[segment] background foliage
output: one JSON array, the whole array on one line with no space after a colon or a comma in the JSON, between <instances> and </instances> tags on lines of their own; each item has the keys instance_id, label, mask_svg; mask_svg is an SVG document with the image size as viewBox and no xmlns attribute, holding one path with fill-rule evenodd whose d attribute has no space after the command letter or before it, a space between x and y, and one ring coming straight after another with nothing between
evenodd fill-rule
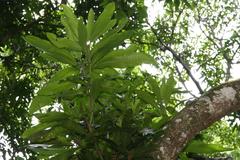
<instances>
[{"instance_id":1,"label":"background foliage","mask_svg":"<svg viewBox=\"0 0 240 160\"><path fill-rule=\"evenodd\" d=\"M115 155L121 158L143 152L138 151L139 142L145 142L148 149L148 144L155 135L159 136L161 128L168 118L177 113L175 109L181 109L187 97L194 98L197 93L190 90L194 85L200 94L208 89L231 78L231 68L239 62L239 2L232 0L209 1L205 0L189 2L184 0L172 0L160 1L165 4L163 10L154 23L149 22L147 18L147 11L143 1L115 1L116 11L113 17L118 21L127 16L128 21L123 30L132 30L132 37L120 44L124 49L133 42L139 52L153 55L158 63L158 73L154 76L143 72L137 67L121 65L129 68L115 71L107 70L101 78L96 78L98 83L105 81L102 85L96 85L106 91L100 101L96 100L97 109L93 113L102 112L102 118L94 114L96 121L104 125L99 128L95 126L101 135L88 135L86 129L83 131L84 135L77 135L86 139L84 144L78 144L78 148L88 148L77 155L92 156L97 156L99 150L104 150L107 156L113 156L113 147L117 151ZM51 62L40 56L43 52L32 47L23 40L22 35L33 35L45 39L49 38L46 33L50 32L62 38L65 34L60 20L63 13L59 4L64 4L68 1L10 1L6 0L0 2L1 11L1 15L0 24L0 43L1 47L0 60L1 84L0 95L0 121L1 139L5 139L0 145L3 155L7 154L14 159L19 153L23 153L23 157L34 156L26 145L28 143L20 137L26 128L30 127L31 118L28 111L29 104L35 92L49 80L56 71L66 68L66 65ZM237 157L239 146L237 139L234 144L232 140L238 138L238 126L234 119L239 118L239 113L233 113L230 121L234 127L234 131L224 122L205 132L200 137L201 141L217 143L227 148L234 148L233 156ZM73 1L72 5L76 16L82 16L83 23L87 22L88 11L92 8L97 18L110 0L100 1ZM94 146L92 137L106 137L106 130L111 130L114 143L101 141L100 146ZM169 89L165 84L173 82L171 74L182 89L178 89L166 94ZM75 115L61 108L60 117ZM86 80L69 79L71 83L83 83L88 80L86 75ZM57 98L57 102L61 102L62 97L70 101L72 97L64 97L65 94ZM95 154L88 155L89 148L96 150ZM89 117L87 110L81 112L83 117ZM50 113L38 116L39 120L44 119ZM77 105L69 102L64 102L67 107ZM73 97L88 92L82 91L82 93L74 93ZM109 102L103 101L103 99L113 99ZM222 136L227 133L229 134L229 138ZM57 129L55 134L63 131ZM193 84L189 87L189 80ZM129 149L135 153L128 153ZM78 134L81 128L75 132ZM49 141L53 137L47 137ZM105 143L109 143L107 149ZM140 146L142 150L147 149ZM183 153L182 158L186 157ZM87 126L84 123L80 125ZM174 94L168 99L173 92Z\"/></svg>"}]
</instances>

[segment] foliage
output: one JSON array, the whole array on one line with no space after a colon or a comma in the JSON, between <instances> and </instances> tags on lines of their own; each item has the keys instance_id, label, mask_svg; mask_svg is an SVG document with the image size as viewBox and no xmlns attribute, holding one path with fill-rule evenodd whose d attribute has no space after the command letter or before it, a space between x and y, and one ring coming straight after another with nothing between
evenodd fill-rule
<instances>
[{"instance_id":1,"label":"foliage","mask_svg":"<svg viewBox=\"0 0 240 160\"><path fill-rule=\"evenodd\" d=\"M171 95L176 92L175 85L176 83L172 75L167 79L162 79L161 87L149 74L142 74L138 69L134 69L135 66L143 63L147 63L157 65L157 62L150 56L144 53L139 52L137 46L128 46L125 40L131 36L131 31L124 31L120 30L124 27L125 20L119 20L116 26L116 19L111 19L116 6L111 2L95 21L94 18L94 11L90 10L88 16L88 23L85 25L82 17L76 18L71 9L67 6L63 6L64 13L60 19L65 27L66 33L66 38L57 38L53 33L47 33L48 40L44 40L33 36L26 36L25 40L34 46L44 51L43 56L52 61L59 62L65 64L62 69L52 76L50 80L38 91L38 95L33 99L30 108L30 113L39 119L39 124L25 131L23 135L24 138L29 138L33 144L43 144L46 146L40 149L38 145L31 148L39 154L38 158L65 159L111 159L114 155L118 159L144 159L148 158L146 152L150 149L149 142L160 130L162 125L169 119L169 114L175 110L168 105L171 100ZM53 107L42 108L50 104ZM148 85L144 80L146 77ZM168 108L172 108L168 112ZM163 105L158 106L158 103Z\"/></svg>"},{"instance_id":2,"label":"foliage","mask_svg":"<svg viewBox=\"0 0 240 160\"><path fill-rule=\"evenodd\" d=\"M45 0L41 1L29 0L16 1L8 0L0 1L0 14L5 16L0 16L0 96L0 138L6 142L1 142L0 149L5 155L13 158L17 157L19 153L24 155L27 158L30 152L26 146L27 142L21 138L21 136L24 130L30 126L31 118L28 113L28 106L33 96L33 93L45 82L49 79L52 74L58 70L60 66L55 63L49 62L38 55L42 52L30 46L23 40L22 36L26 34L33 34L42 38L46 38L45 32L52 32L59 36L63 36L62 27L60 20L61 11L59 12L61 3L65 3L68 1L49 1ZM129 7L129 3L116 3L119 12L135 20L133 25L132 21L127 24L130 27L135 27L141 24L137 18L147 16L144 13L145 9L142 2L139 1L139 3L134 5L134 10ZM94 3L89 3L85 5L79 4L80 0L73 3L76 9L75 13L82 15L85 21L88 15L80 13L80 11L87 11L92 7L98 16L107 2L99 0ZM33 160L34 156L31 157Z\"/></svg>"},{"instance_id":3,"label":"foliage","mask_svg":"<svg viewBox=\"0 0 240 160\"><path fill-rule=\"evenodd\" d=\"M0 61L0 85L0 129L10 143L12 150L7 151L14 159L20 151L26 158L30 152L26 146L28 140L23 140L20 136L29 125L31 117L28 111L28 105L31 100L30 112L39 119L40 123L24 132L24 136L30 138L31 143L37 143L40 147L29 145L41 157L48 157L56 153L61 154L63 159L67 156L73 156L84 159L95 159L102 156L105 160L112 156L121 159L146 158L136 153L146 153L155 137L161 136L161 130L165 123L182 108L186 97L195 97L199 94L191 91L195 85L200 94L209 88L231 79L231 68L239 62L239 6L238 1L231 0L207 1L165 0L163 10L154 23L148 23L144 1L115 1L115 8L106 5L112 0L86 1L75 1L71 4L76 15L82 17L78 19L68 7L64 7L64 14L60 10L60 2L46 1L6 1L1 2L1 15L10 15L1 17L0 26L0 42L1 46ZM231 148L238 150L239 143L232 143L237 136L236 130L229 132L223 125L200 134L207 139L196 139L199 144L210 148L205 152L213 152L212 148L221 151ZM157 64L149 55L154 56L158 64L158 74L154 76L141 71L137 66L143 63ZM183 159L200 153L194 140L180 157ZM37 50L25 43L21 36L27 34L36 36L26 36L25 40L41 50ZM240 116L238 112L233 114L232 123ZM173 86L182 86L185 91L181 92ZM50 148L41 147L42 145L55 144ZM205 156L217 156L218 152L213 154L201 154ZM40 88L38 94L33 99L33 93ZM0 148L4 153L6 147L1 144ZM221 141L213 140L220 134ZM104 7L108 7L108 13L106 10L102 13ZM225 135L230 133L229 140ZM188 155L187 151L195 152ZM188 85L191 80L194 85ZM238 131L238 124L234 126ZM67 1L62 0L61 4ZM60 158L55 154L56 159Z\"/></svg>"}]
</instances>

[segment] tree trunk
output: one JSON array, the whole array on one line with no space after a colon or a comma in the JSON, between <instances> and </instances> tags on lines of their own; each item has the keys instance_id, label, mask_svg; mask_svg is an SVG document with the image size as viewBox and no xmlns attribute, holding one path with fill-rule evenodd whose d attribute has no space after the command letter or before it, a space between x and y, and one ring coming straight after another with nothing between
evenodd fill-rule
<instances>
[{"instance_id":1,"label":"tree trunk","mask_svg":"<svg viewBox=\"0 0 240 160\"><path fill-rule=\"evenodd\" d=\"M229 82L212 89L204 94L200 97L188 105L173 118L164 128L165 131L162 137L159 138L156 142L156 147L152 154L153 158L156 160L173 160L177 159L178 154L182 151L188 142L197 134L201 131L207 128L215 122L219 120L226 115L230 114L232 112L240 110L240 79L235 81Z\"/></svg>"}]
</instances>

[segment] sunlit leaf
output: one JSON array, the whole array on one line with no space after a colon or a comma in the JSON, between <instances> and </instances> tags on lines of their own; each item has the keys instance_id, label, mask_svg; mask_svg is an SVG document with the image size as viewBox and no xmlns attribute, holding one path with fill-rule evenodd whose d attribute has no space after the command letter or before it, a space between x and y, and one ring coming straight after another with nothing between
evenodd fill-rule
<instances>
[{"instance_id":1,"label":"sunlit leaf","mask_svg":"<svg viewBox=\"0 0 240 160\"><path fill-rule=\"evenodd\" d=\"M90 40L91 35L92 37L92 33L94 26L94 12L91 8L88 14L87 29L87 36L88 38L86 39Z\"/></svg>"},{"instance_id":2,"label":"sunlit leaf","mask_svg":"<svg viewBox=\"0 0 240 160\"><path fill-rule=\"evenodd\" d=\"M34 36L26 36L24 39L29 43L35 47L46 52L47 55L48 53L48 56L52 57L56 62L60 62L72 65L76 65L74 64L76 63L74 58L67 50L61 49L58 48L53 45L48 41L44 40Z\"/></svg>"},{"instance_id":3,"label":"sunlit leaf","mask_svg":"<svg viewBox=\"0 0 240 160\"><path fill-rule=\"evenodd\" d=\"M87 42L87 33L88 35L86 27L83 21L83 20L82 16L78 21L78 35L79 39L78 39L80 44L83 49L85 49Z\"/></svg>"},{"instance_id":4,"label":"sunlit leaf","mask_svg":"<svg viewBox=\"0 0 240 160\"><path fill-rule=\"evenodd\" d=\"M217 144L210 144L200 141L195 140L191 142L190 142L185 150L187 152L195 153L204 154L209 154L213 153L222 152L233 150L234 149L228 148L226 148L221 145Z\"/></svg>"},{"instance_id":5,"label":"sunlit leaf","mask_svg":"<svg viewBox=\"0 0 240 160\"><path fill-rule=\"evenodd\" d=\"M62 5L63 11L64 11L64 15L62 15L61 20L61 21L64 26L68 36L71 40L78 41L78 21L71 8L65 5Z\"/></svg>"},{"instance_id":6,"label":"sunlit leaf","mask_svg":"<svg viewBox=\"0 0 240 160\"><path fill-rule=\"evenodd\" d=\"M92 32L90 39L91 41L95 41L100 35L104 34L107 30L107 25L111 22L111 18L114 12L115 8L115 4L113 3L109 3L104 9L104 10L100 16L98 18L94 26L94 30Z\"/></svg>"},{"instance_id":7,"label":"sunlit leaf","mask_svg":"<svg viewBox=\"0 0 240 160\"><path fill-rule=\"evenodd\" d=\"M128 32L115 33L117 34L110 35L107 37L105 37L101 40L95 46L94 45L92 50L93 56L93 63L97 62L99 60L105 56L114 48L122 44L125 39L129 38L132 34L130 31L126 31Z\"/></svg>"},{"instance_id":8,"label":"sunlit leaf","mask_svg":"<svg viewBox=\"0 0 240 160\"><path fill-rule=\"evenodd\" d=\"M114 51L113 51L107 55L102 59L95 64L95 68L104 68L108 67L117 68L122 68L133 67L144 63L149 64L157 65L157 62L149 55L135 51L136 50L134 47L130 47L127 49L121 49Z\"/></svg>"},{"instance_id":9,"label":"sunlit leaf","mask_svg":"<svg viewBox=\"0 0 240 160\"><path fill-rule=\"evenodd\" d=\"M176 81L175 80L172 74L169 78L169 80L168 78L165 84L164 82L161 86L160 90L161 96L165 103L167 104L169 101L171 97L171 96L175 90Z\"/></svg>"},{"instance_id":10,"label":"sunlit leaf","mask_svg":"<svg viewBox=\"0 0 240 160\"><path fill-rule=\"evenodd\" d=\"M65 69L58 71L38 92L36 97L34 97L31 103L29 110L30 113L32 113L40 109L40 108L49 104L54 100L54 97L56 97L58 93L62 92L75 86L76 85L70 82L60 82L60 80L63 80L69 76L76 74L76 71L72 68L65 68Z\"/></svg>"},{"instance_id":11,"label":"sunlit leaf","mask_svg":"<svg viewBox=\"0 0 240 160\"><path fill-rule=\"evenodd\" d=\"M58 124L58 122L53 122L49 123L42 123L32 127L26 130L25 131L22 136L24 138L28 138L36 133L45 129L48 128L52 127Z\"/></svg>"},{"instance_id":12,"label":"sunlit leaf","mask_svg":"<svg viewBox=\"0 0 240 160\"><path fill-rule=\"evenodd\" d=\"M56 47L70 50L81 51L82 49L78 43L67 38L57 38L55 34L51 33L47 33L47 36L51 43L56 46Z\"/></svg>"}]
</instances>

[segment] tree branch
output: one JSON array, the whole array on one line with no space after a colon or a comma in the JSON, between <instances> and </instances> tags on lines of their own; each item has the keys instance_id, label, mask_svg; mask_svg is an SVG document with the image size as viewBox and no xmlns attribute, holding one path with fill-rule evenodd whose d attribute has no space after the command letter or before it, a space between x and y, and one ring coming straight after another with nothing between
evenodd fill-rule
<instances>
[{"instance_id":1,"label":"tree branch","mask_svg":"<svg viewBox=\"0 0 240 160\"><path fill-rule=\"evenodd\" d=\"M166 51L167 50L172 54L173 58L177 61L182 65L184 69L192 80L198 89L200 93L201 94L205 93L204 92L197 80L196 80L191 72L190 68L189 67L184 61L177 53L177 52L172 49L172 48L165 44L164 44L162 40L158 35L154 28L147 22L147 23L150 27L153 33L156 37L158 42L159 42L160 46L159 46L162 51Z\"/></svg>"},{"instance_id":2,"label":"tree branch","mask_svg":"<svg viewBox=\"0 0 240 160\"><path fill-rule=\"evenodd\" d=\"M240 79L235 81L229 82L212 89L191 103L187 106L181 111L168 123L164 129L165 131L163 136L159 138L156 142L156 146L155 151L152 152L152 155L155 160L173 160L177 159L178 154L182 151L188 142L197 134L201 131L207 128L215 122L219 120L226 115L230 114L232 112L238 111L240 108Z\"/></svg>"}]
</instances>

